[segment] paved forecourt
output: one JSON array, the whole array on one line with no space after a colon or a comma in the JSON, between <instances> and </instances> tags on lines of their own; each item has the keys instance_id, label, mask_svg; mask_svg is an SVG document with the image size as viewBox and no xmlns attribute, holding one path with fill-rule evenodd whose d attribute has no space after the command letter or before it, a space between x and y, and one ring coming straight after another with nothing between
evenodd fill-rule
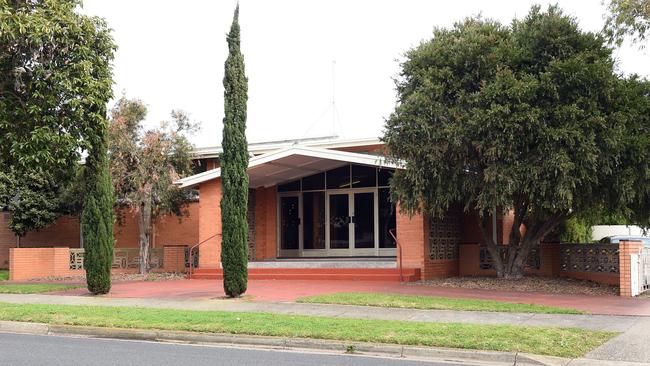
<instances>
[{"instance_id":1,"label":"paved forecourt","mask_svg":"<svg viewBox=\"0 0 650 366\"><path fill-rule=\"evenodd\" d=\"M593 314L650 316L650 298L622 298L618 296L570 295L535 292L523 292L454 288L443 288L417 284L403 284L392 282L358 281L327 281L313 280L293 281L271 280L250 280L245 296L250 300L279 302L294 301L300 297L345 292L372 292L415 295L491 300L572 308L586 311ZM222 280L174 280L172 281L152 281L122 282L114 284L108 297L123 298L160 298L180 300L220 298L224 296ZM59 293L63 295L88 295L87 289L80 289Z\"/></svg>"}]
</instances>

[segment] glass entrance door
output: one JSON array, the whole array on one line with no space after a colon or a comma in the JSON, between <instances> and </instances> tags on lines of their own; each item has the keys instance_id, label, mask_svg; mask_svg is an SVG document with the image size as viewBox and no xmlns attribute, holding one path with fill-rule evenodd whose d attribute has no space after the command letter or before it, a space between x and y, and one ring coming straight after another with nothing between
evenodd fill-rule
<instances>
[{"instance_id":1,"label":"glass entrance door","mask_svg":"<svg viewBox=\"0 0 650 366\"><path fill-rule=\"evenodd\" d=\"M296 255L300 246L300 200L298 195L293 195L289 196L280 196L280 249L284 252L295 252Z\"/></svg>"},{"instance_id":2,"label":"glass entrance door","mask_svg":"<svg viewBox=\"0 0 650 366\"><path fill-rule=\"evenodd\" d=\"M278 230L278 255L282 257L304 257L383 256L394 255L395 249L383 245L380 229L383 222L380 199L377 188L353 188L321 191L310 191L298 193L280 193L278 203Z\"/></svg>"},{"instance_id":3,"label":"glass entrance door","mask_svg":"<svg viewBox=\"0 0 650 366\"><path fill-rule=\"evenodd\" d=\"M354 213L353 217L354 233L354 244L353 248L360 249L374 249L376 245L375 240L375 223L376 219L375 210L375 192L362 192L358 193L353 193L354 201Z\"/></svg>"},{"instance_id":4,"label":"glass entrance door","mask_svg":"<svg viewBox=\"0 0 650 366\"><path fill-rule=\"evenodd\" d=\"M328 223L329 229L329 249L348 249L350 246L350 224L351 220L350 209L349 195L347 194L329 194L329 219Z\"/></svg>"},{"instance_id":5,"label":"glass entrance door","mask_svg":"<svg viewBox=\"0 0 650 366\"><path fill-rule=\"evenodd\" d=\"M328 193L328 212L327 229L328 235L327 240L329 244L327 255L342 255L359 256L376 255L377 241L376 226L376 190L347 190Z\"/></svg>"}]
</instances>

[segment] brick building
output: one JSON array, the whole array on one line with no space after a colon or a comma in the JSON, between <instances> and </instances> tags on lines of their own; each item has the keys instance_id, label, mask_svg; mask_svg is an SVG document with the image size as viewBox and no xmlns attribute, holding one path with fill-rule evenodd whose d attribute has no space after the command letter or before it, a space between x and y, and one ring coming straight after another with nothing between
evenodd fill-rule
<instances>
[{"instance_id":1,"label":"brick building","mask_svg":"<svg viewBox=\"0 0 650 366\"><path fill-rule=\"evenodd\" d=\"M252 155L249 170L249 258L252 268L269 266L274 268L331 267L350 274L353 268L387 276L396 276L399 263L408 279L459 275L459 247L464 243L480 243L481 237L475 216L452 211L442 220L432 220L421 215L410 217L401 214L388 199L388 179L399 166L387 162L381 154L383 144L377 139L340 140L336 139L308 139L304 140L251 144L249 150ZM190 204L187 217L162 217L155 224L151 247L183 246L188 247L201 243L198 275L218 276L220 265L220 199L221 195L219 161L220 147L196 149L195 160L197 174L180 180L176 183L185 189L198 189L200 202ZM59 247L80 248L79 217L62 216L53 225L17 239L7 227L10 213L5 212L0 215L0 268L9 268L9 248ZM138 228L135 213L124 210L122 224L115 226L116 248L138 248ZM495 225L500 238L507 238L501 227L501 220L496 220Z\"/></svg>"},{"instance_id":2,"label":"brick building","mask_svg":"<svg viewBox=\"0 0 650 366\"><path fill-rule=\"evenodd\" d=\"M459 249L462 244L478 244L483 240L475 215L452 210L442 219L434 220L422 215L409 217L401 213L389 199L389 180L394 171L403 167L387 161L382 154L383 144L377 139L353 140L310 140L252 144L249 149L252 155L249 165L249 256L251 273L254 278L281 278L282 268L287 273L301 273L307 276L319 274L323 276L360 279L375 274L377 278L398 277L398 267L407 280L459 275ZM196 162L202 172L176 182L181 188L199 190L198 225L198 240L200 244L200 262L197 277L218 277L220 273L221 224L220 205L221 190L219 161L220 147L197 149ZM493 230L498 238L508 238L502 227L503 219L494 220ZM271 267L277 273L274 277L269 274Z\"/></svg>"}]
</instances>

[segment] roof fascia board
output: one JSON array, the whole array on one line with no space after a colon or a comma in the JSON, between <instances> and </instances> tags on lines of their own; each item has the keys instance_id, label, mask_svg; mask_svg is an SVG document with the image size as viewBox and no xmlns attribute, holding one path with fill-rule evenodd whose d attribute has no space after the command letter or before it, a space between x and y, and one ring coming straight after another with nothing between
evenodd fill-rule
<instances>
[{"instance_id":1,"label":"roof fascia board","mask_svg":"<svg viewBox=\"0 0 650 366\"><path fill-rule=\"evenodd\" d=\"M403 164L396 164L387 162L385 157L374 155L356 153L334 150L297 146L293 146L278 150L251 158L247 170L250 170L258 166L280 159L294 155L298 155L329 160L334 160L349 163L375 166L396 169L404 169ZM220 177L220 168L211 170L178 180L174 184L178 185L182 188L190 187Z\"/></svg>"}]
</instances>

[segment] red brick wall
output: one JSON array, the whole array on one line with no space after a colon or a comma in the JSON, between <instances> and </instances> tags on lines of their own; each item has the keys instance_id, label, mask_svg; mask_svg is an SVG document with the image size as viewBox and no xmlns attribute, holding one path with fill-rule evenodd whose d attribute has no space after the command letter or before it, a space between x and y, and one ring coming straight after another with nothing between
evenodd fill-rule
<instances>
[{"instance_id":1,"label":"red brick wall","mask_svg":"<svg viewBox=\"0 0 650 366\"><path fill-rule=\"evenodd\" d=\"M194 202L187 206L188 216L179 217L175 215L167 215L160 218L156 221L153 243L155 247L163 247L169 245L196 245L199 241L199 202Z\"/></svg>"},{"instance_id":2,"label":"red brick wall","mask_svg":"<svg viewBox=\"0 0 650 366\"><path fill-rule=\"evenodd\" d=\"M221 179L215 179L200 184L199 189L200 200L199 201L198 215L199 219L198 226L198 242L205 242L200 246L199 253L199 267L204 268L220 268L221 240L221 211L220 207L221 193ZM213 238L214 234L219 234Z\"/></svg>"},{"instance_id":3,"label":"red brick wall","mask_svg":"<svg viewBox=\"0 0 650 366\"><path fill-rule=\"evenodd\" d=\"M0 212L0 269L5 269L9 268L9 252L10 248L14 248L16 245L16 238L9 228L8 225L10 216L8 212Z\"/></svg>"},{"instance_id":4,"label":"red brick wall","mask_svg":"<svg viewBox=\"0 0 650 366\"><path fill-rule=\"evenodd\" d=\"M80 240L79 233L79 218L72 216L65 216L60 218L51 225L38 231L29 232L24 237L20 238L20 247L74 247L78 248ZM9 228L10 213L6 212L0 212L0 268L9 268L9 249L17 247L17 238Z\"/></svg>"},{"instance_id":5,"label":"red brick wall","mask_svg":"<svg viewBox=\"0 0 650 366\"><path fill-rule=\"evenodd\" d=\"M406 215L399 212L399 206L396 219L397 233L397 237L402 251L401 255L402 265L405 268L416 268L420 270L420 274L422 279L426 280L439 277L448 277L458 275L459 267L459 260L432 260L430 256L429 227L429 219L421 213L410 218ZM399 249L397 255L400 256Z\"/></svg>"},{"instance_id":6,"label":"red brick wall","mask_svg":"<svg viewBox=\"0 0 650 366\"><path fill-rule=\"evenodd\" d=\"M75 216L62 216L51 225L40 230L36 231L28 232L25 236L20 239L20 247L67 247L80 248L80 243L79 226L80 228L79 218Z\"/></svg>"},{"instance_id":7,"label":"red brick wall","mask_svg":"<svg viewBox=\"0 0 650 366\"><path fill-rule=\"evenodd\" d=\"M152 240L152 247L163 247L167 245L194 245L198 243L199 217L199 203L194 202L188 205L187 210L189 215L180 217L173 215L167 215L160 218L154 223L154 234ZM128 247L138 247L138 242L139 230L137 212L129 210L122 210L123 220L122 225L115 224L114 233L116 241L115 246L119 248Z\"/></svg>"},{"instance_id":8,"label":"red brick wall","mask_svg":"<svg viewBox=\"0 0 650 366\"><path fill-rule=\"evenodd\" d=\"M480 268L479 245L475 243L462 243L459 247L459 276L495 276L497 272L491 269L485 270Z\"/></svg>"},{"instance_id":9,"label":"red brick wall","mask_svg":"<svg viewBox=\"0 0 650 366\"><path fill-rule=\"evenodd\" d=\"M173 272L177 273L186 272L185 263L185 250L186 246L165 246L163 250L163 268L165 272Z\"/></svg>"},{"instance_id":10,"label":"red brick wall","mask_svg":"<svg viewBox=\"0 0 650 366\"><path fill-rule=\"evenodd\" d=\"M466 243L484 243L483 236L480 230L478 213L471 211L463 215L463 225L461 242ZM497 217L497 241L501 244L509 244L509 237L514 219L514 215L512 213L508 213L501 217ZM490 236L492 235L492 226L490 223ZM492 217L488 219L492 222Z\"/></svg>"},{"instance_id":11,"label":"red brick wall","mask_svg":"<svg viewBox=\"0 0 650 366\"><path fill-rule=\"evenodd\" d=\"M434 278L449 277L458 276L459 266L459 260L431 260L425 259L425 266L423 271L421 271L422 275L422 278L426 280Z\"/></svg>"},{"instance_id":12,"label":"red brick wall","mask_svg":"<svg viewBox=\"0 0 650 366\"><path fill-rule=\"evenodd\" d=\"M541 248L540 257L540 269L526 268L526 274L548 277L565 277L592 281L606 284L619 285L619 274L588 272L573 272L561 271L560 256L559 246L555 244L543 244ZM473 243L465 243L460 245L459 252L459 276L496 276L496 271L493 269L480 269L479 244Z\"/></svg>"},{"instance_id":13,"label":"red brick wall","mask_svg":"<svg viewBox=\"0 0 650 366\"><path fill-rule=\"evenodd\" d=\"M10 248L10 280L16 281L55 276L62 277L79 274L83 274L83 270L70 270L69 265L69 248Z\"/></svg>"},{"instance_id":14,"label":"red brick wall","mask_svg":"<svg viewBox=\"0 0 650 366\"><path fill-rule=\"evenodd\" d=\"M193 245L198 243L199 203L190 203L188 207L189 216L178 217L173 215L164 216L155 222L154 235L152 242L152 247L162 247L168 245ZM27 233L20 241L20 247L65 247L80 248L79 218L75 216L63 216L47 227L40 230ZM116 241L115 246L119 248L126 247L138 247L138 234L137 213L125 209L122 213L124 217L123 225L115 224L114 231ZM9 268L9 248L16 248L16 238L8 226L10 216L9 212L1 212L0 217L0 268Z\"/></svg>"},{"instance_id":15,"label":"red brick wall","mask_svg":"<svg viewBox=\"0 0 650 366\"><path fill-rule=\"evenodd\" d=\"M399 245L397 252L398 258L398 264L400 260L403 268L411 268L420 269L422 276L426 275L425 263L426 261L425 244L428 239L427 237L425 220L423 214L418 214L411 217L400 212L399 205L397 208L396 223L397 238Z\"/></svg>"},{"instance_id":16,"label":"red brick wall","mask_svg":"<svg viewBox=\"0 0 650 366\"><path fill-rule=\"evenodd\" d=\"M59 277L80 276L86 274L83 269L74 270L70 269L70 249L66 247L60 248L10 248L10 280L19 281L51 277ZM185 246L168 246L164 248L164 268L151 270L153 272L185 272L184 250ZM130 268L128 269L113 269L112 273L137 273L137 269Z\"/></svg>"},{"instance_id":17,"label":"red brick wall","mask_svg":"<svg viewBox=\"0 0 650 366\"><path fill-rule=\"evenodd\" d=\"M256 248L255 252L256 260L274 259L277 255L277 186L266 188L260 188L256 189L255 228Z\"/></svg>"}]
</instances>

